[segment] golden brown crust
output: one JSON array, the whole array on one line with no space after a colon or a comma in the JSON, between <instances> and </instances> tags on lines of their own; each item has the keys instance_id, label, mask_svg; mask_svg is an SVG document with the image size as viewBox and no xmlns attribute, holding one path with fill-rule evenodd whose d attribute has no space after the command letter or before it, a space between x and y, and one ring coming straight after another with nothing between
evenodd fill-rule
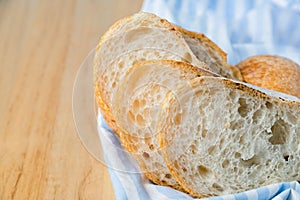
<instances>
[{"instance_id":1,"label":"golden brown crust","mask_svg":"<svg viewBox=\"0 0 300 200\"><path fill-rule=\"evenodd\" d=\"M180 185L182 187L182 191L186 192L187 193L195 198L204 198L208 197L208 196L197 193L196 193L188 187L186 187L186 184L180 179L177 178L180 176L177 172L178 171L173 170L173 166L172 166L168 164L170 162L166 162L169 169L172 175Z\"/></svg>"},{"instance_id":2,"label":"golden brown crust","mask_svg":"<svg viewBox=\"0 0 300 200\"><path fill-rule=\"evenodd\" d=\"M280 92L288 94L293 95L299 98L300 96L300 66L294 62L288 59L279 56L265 55L260 55L256 56L250 57L240 62L237 66L240 70L245 81L246 82L261 87Z\"/></svg>"},{"instance_id":3,"label":"golden brown crust","mask_svg":"<svg viewBox=\"0 0 300 200\"><path fill-rule=\"evenodd\" d=\"M231 70L233 74L236 79L236 80L243 81L244 81L244 79L239 68L235 66L231 65L227 63L225 63L226 66L231 69Z\"/></svg>"},{"instance_id":4,"label":"golden brown crust","mask_svg":"<svg viewBox=\"0 0 300 200\"><path fill-rule=\"evenodd\" d=\"M116 133L120 136L120 132L112 114L112 112L110 108L104 103L101 96L101 92L99 84L99 82L96 82L95 85L95 95L96 101L106 122L110 129Z\"/></svg>"},{"instance_id":5,"label":"golden brown crust","mask_svg":"<svg viewBox=\"0 0 300 200\"><path fill-rule=\"evenodd\" d=\"M220 79L225 84L223 85L231 89L235 89L240 90L247 93L250 97L251 96L274 102L276 102L280 104L284 103L288 103L291 106L295 106L299 107L300 105L300 101L287 100L287 99L279 97L280 98L277 98L270 96L262 91L260 91L254 88L252 88L248 86L241 82L237 82L233 80L228 79L221 77L219 77ZM198 79L193 79L191 82L191 86L194 88L199 87L199 83L197 82L203 82L204 80L200 78Z\"/></svg>"},{"instance_id":6,"label":"golden brown crust","mask_svg":"<svg viewBox=\"0 0 300 200\"><path fill-rule=\"evenodd\" d=\"M186 192L185 193L187 192L179 183L178 181L176 185L170 185L163 182L162 182L156 178L150 173L144 172L146 173L144 173L146 177L154 183L158 185L160 185L170 187L174 189L178 190L182 192Z\"/></svg>"}]
</instances>

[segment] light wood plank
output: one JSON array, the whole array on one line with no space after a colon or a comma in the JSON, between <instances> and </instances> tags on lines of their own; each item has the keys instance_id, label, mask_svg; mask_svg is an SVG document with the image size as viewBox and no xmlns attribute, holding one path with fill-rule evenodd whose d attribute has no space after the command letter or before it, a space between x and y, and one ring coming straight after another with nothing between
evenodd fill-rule
<instances>
[{"instance_id":1,"label":"light wood plank","mask_svg":"<svg viewBox=\"0 0 300 200\"><path fill-rule=\"evenodd\" d=\"M82 61L97 43L101 35L118 19L138 11L142 5L142 0L100 0L96 1L68 0L47 0L0 0L0 95L1 99L0 110L0 199L114 199L114 194L106 166L95 160L83 147L77 135L72 116L72 90L76 74Z\"/></svg>"}]
</instances>

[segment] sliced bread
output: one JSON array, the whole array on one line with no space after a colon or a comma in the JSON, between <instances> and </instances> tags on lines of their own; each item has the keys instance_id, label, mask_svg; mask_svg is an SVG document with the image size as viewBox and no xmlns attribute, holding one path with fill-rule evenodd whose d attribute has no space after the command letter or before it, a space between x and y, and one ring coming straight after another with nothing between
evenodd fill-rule
<instances>
[{"instance_id":1,"label":"sliced bread","mask_svg":"<svg viewBox=\"0 0 300 200\"><path fill-rule=\"evenodd\" d=\"M240 70L235 66L231 65L227 63L227 56L225 52L212 41L207 37L204 34L190 31L178 26L175 26L178 31L182 33L185 40L197 58L205 63L210 67L213 72L218 74L224 77L241 81L243 80Z\"/></svg>"},{"instance_id":2,"label":"sliced bread","mask_svg":"<svg viewBox=\"0 0 300 200\"><path fill-rule=\"evenodd\" d=\"M152 14L140 12L130 17L128 17L116 23L101 39L99 44L96 49L94 63L94 71L95 93L98 104L101 109L108 124L114 131L118 133L112 113L112 95L120 80L122 80L127 70L136 62L140 60L153 60L168 59L187 62L204 69L210 70L210 68L205 64L197 59L185 41L181 33L176 30L172 24Z\"/></svg>"},{"instance_id":3,"label":"sliced bread","mask_svg":"<svg viewBox=\"0 0 300 200\"><path fill-rule=\"evenodd\" d=\"M279 182L287 181L300 180L300 102L298 98L266 90L250 85L219 77L200 77L193 80L169 94L164 102L160 115L158 128L160 145L166 162L172 174L185 190L195 197L203 197L228 194L240 192Z\"/></svg>"},{"instance_id":4,"label":"sliced bread","mask_svg":"<svg viewBox=\"0 0 300 200\"><path fill-rule=\"evenodd\" d=\"M237 67L240 69L245 82L265 88L296 96L300 98L300 66L296 63L289 59L280 56L270 55L255 55L257 56L252 56L244 60L237 64Z\"/></svg>"},{"instance_id":5,"label":"sliced bread","mask_svg":"<svg viewBox=\"0 0 300 200\"><path fill-rule=\"evenodd\" d=\"M134 157L138 162L143 172L145 172L146 176L155 183L162 185L170 186L177 189L182 190L181 187L171 175L165 163L159 147L158 139L156 133L156 127L158 114L161 107L161 103L165 98L166 94L174 89L178 84L182 84L188 80L204 75L211 76L212 74L184 62L168 60L154 60L152 61L144 61L135 63L131 69L127 73L121 81L114 95L113 104L113 114L117 124L122 133L120 137L122 144Z\"/></svg>"},{"instance_id":6,"label":"sliced bread","mask_svg":"<svg viewBox=\"0 0 300 200\"><path fill-rule=\"evenodd\" d=\"M157 28L167 28L172 29L174 28L183 35L184 40L198 59L199 60L205 62L210 68L213 72L225 77L238 80L242 80L242 77L238 68L227 63L227 56L225 52L213 42L203 34L187 30L183 28L173 24L164 19L158 20L157 16L153 14L144 12L140 12L136 14L123 19L115 23L104 35L101 39L100 45L106 40L122 32L127 32L127 31L136 29L138 23L138 27Z\"/></svg>"}]
</instances>

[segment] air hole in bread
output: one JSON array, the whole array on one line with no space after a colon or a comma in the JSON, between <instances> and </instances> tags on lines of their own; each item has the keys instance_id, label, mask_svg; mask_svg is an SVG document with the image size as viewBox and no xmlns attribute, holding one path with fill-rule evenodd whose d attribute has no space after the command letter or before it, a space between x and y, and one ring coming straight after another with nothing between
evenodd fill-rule
<instances>
[{"instance_id":1,"label":"air hole in bread","mask_svg":"<svg viewBox=\"0 0 300 200\"><path fill-rule=\"evenodd\" d=\"M137 135L141 135L142 134L142 130L140 129L137 130Z\"/></svg>"},{"instance_id":2,"label":"air hole in bread","mask_svg":"<svg viewBox=\"0 0 300 200\"><path fill-rule=\"evenodd\" d=\"M108 80L108 76L105 75L104 74L102 78L103 82L107 82Z\"/></svg>"},{"instance_id":3,"label":"air hole in bread","mask_svg":"<svg viewBox=\"0 0 300 200\"><path fill-rule=\"evenodd\" d=\"M265 184L265 180L260 180L259 183L259 185L264 185ZM269 177L268 175L267 177Z\"/></svg>"},{"instance_id":4,"label":"air hole in bread","mask_svg":"<svg viewBox=\"0 0 300 200\"><path fill-rule=\"evenodd\" d=\"M155 57L159 57L160 55L158 51L155 51L154 54Z\"/></svg>"},{"instance_id":5,"label":"air hole in bread","mask_svg":"<svg viewBox=\"0 0 300 200\"><path fill-rule=\"evenodd\" d=\"M273 105L272 103L268 102L265 103L265 104L268 109L272 109Z\"/></svg>"},{"instance_id":6,"label":"air hole in bread","mask_svg":"<svg viewBox=\"0 0 300 200\"><path fill-rule=\"evenodd\" d=\"M259 109L255 111L252 118L253 118L253 123L257 124L259 122L262 120L264 112L263 114L263 111L260 109Z\"/></svg>"},{"instance_id":7,"label":"air hole in bread","mask_svg":"<svg viewBox=\"0 0 300 200\"><path fill-rule=\"evenodd\" d=\"M187 169L184 167L182 168L183 172L187 172Z\"/></svg>"},{"instance_id":8,"label":"air hole in bread","mask_svg":"<svg viewBox=\"0 0 300 200\"><path fill-rule=\"evenodd\" d=\"M214 184L213 182L212 187L220 192L223 192L224 190L219 184L215 183Z\"/></svg>"},{"instance_id":9,"label":"air hole in bread","mask_svg":"<svg viewBox=\"0 0 300 200\"><path fill-rule=\"evenodd\" d=\"M283 156L286 162L287 161L289 160L289 155L285 155Z\"/></svg>"},{"instance_id":10,"label":"air hole in bread","mask_svg":"<svg viewBox=\"0 0 300 200\"><path fill-rule=\"evenodd\" d=\"M201 130L201 126L202 125L198 124L196 129L197 131L198 134Z\"/></svg>"},{"instance_id":11,"label":"air hole in bread","mask_svg":"<svg viewBox=\"0 0 300 200\"><path fill-rule=\"evenodd\" d=\"M266 159L265 165L268 166L270 165L271 161L269 158L267 161Z\"/></svg>"},{"instance_id":12,"label":"air hole in bread","mask_svg":"<svg viewBox=\"0 0 300 200\"><path fill-rule=\"evenodd\" d=\"M116 76L115 75L115 71L112 71L110 75L112 77Z\"/></svg>"},{"instance_id":13,"label":"air hole in bread","mask_svg":"<svg viewBox=\"0 0 300 200\"><path fill-rule=\"evenodd\" d=\"M155 148L153 144L150 144L149 147L149 148L152 152Z\"/></svg>"},{"instance_id":14,"label":"air hole in bread","mask_svg":"<svg viewBox=\"0 0 300 200\"><path fill-rule=\"evenodd\" d=\"M207 134L207 130L205 129L203 129L201 133L202 138L205 138Z\"/></svg>"},{"instance_id":15,"label":"air hole in bread","mask_svg":"<svg viewBox=\"0 0 300 200\"><path fill-rule=\"evenodd\" d=\"M241 154L239 152L235 152L234 157L237 159L241 157Z\"/></svg>"},{"instance_id":16,"label":"air hole in bread","mask_svg":"<svg viewBox=\"0 0 300 200\"><path fill-rule=\"evenodd\" d=\"M210 155L214 155L216 148L215 146L210 146L207 150L208 154Z\"/></svg>"},{"instance_id":17,"label":"air hole in bread","mask_svg":"<svg viewBox=\"0 0 300 200\"><path fill-rule=\"evenodd\" d=\"M281 162L276 165L276 169L280 169L283 168L284 164Z\"/></svg>"},{"instance_id":18,"label":"air hole in bread","mask_svg":"<svg viewBox=\"0 0 300 200\"><path fill-rule=\"evenodd\" d=\"M194 96L203 96L203 92L204 94L206 92L207 94L207 91L199 89L200 90L195 91ZM202 108L199 104L199 109L201 109Z\"/></svg>"},{"instance_id":19,"label":"air hole in bread","mask_svg":"<svg viewBox=\"0 0 300 200\"><path fill-rule=\"evenodd\" d=\"M243 125L242 120L236 120L230 123L230 127L228 127L232 130L239 130Z\"/></svg>"},{"instance_id":20,"label":"air hole in bread","mask_svg":"<svg viewBox=\"0 0 300 200\"><path fill-rule=\"evenodd\" d=\"M118 66L121 70L124 66L124 61L120 61L122 62L119 62Z\"/></svg>"},{"instance_id":21,"label":"air hole in bread","mask_svg":"<svg viewBox=\"0 0 300 200\"><path fill-rule=\"evenodd\" d=\"M171 174L165 174L165 178L170 179L172 178Z\"/></svg>"},{"instance_id":22,"label":"air hole in bread","mask_svg":"<svg viewBox=\"0 0 300 200\"><path fill-rule=\"evenodd\" d=\"M132 62L132 65L134 65L138 62L140 62L136 60ZM133 57L132 59L134 59Z\"/></svg>"},{"instance_id":23,"label":"air hole in bread","mask_svg":"<svg viewBox=\"0 0 300 200\"><path fill-rule=\"evenodd\" d=\"M147 152L143 152L142 156L146 159L150 158L149 154Z\"/></svg>"},{"instance_id":24,"label":"air hole in bread","mask_svg":"<svg viewBox=\"0 0 300 200\"><path fill-rule=\"evenodd\" d=\"M236 92L231 90L229 93L229 97L232 99L235 99L236 97Z\"/></svg>"},{"instance_id":25,"label":"air hole in bread","mask_svg":"<svg viewBox=\"0 0 300 200\"><path fill-rule=\"evenodd\" d=\"M220 147L222 147L224 143L224 138L221 138L219 143Z\"/></svg>"},{"instance_id":26,"label":"air hole in bread","mask_svg":"<svg viewBox=\"0 0 300 200\"><path fill-rule=\"evenodd\" d=\"M174 161L174 167L178 169L179 169L179 166L177 161Z\"/></svg>"},{"instance_id":27,"label":"air hole in bread","mask_svg":"<svg viewBox=\"0 0 300 200\"><path fill-rule=\"evenodd\" d=\"M248 106L247 102L245 98L239 98L238 102L239 104L238 113L239 113L241 117L246 117L248 113L251 109L249 105Z\"/></svg>"},{"instance_id":28,"label":"air hole in bread","mask_svg":"<svg viewBox=\"0 0 300 200\"><path fill-rule=\"evenodd\" d=\"M133 112L138 112L139 108L139 100L135 99L137 100L134 100L132 106Z\"/></svg>"},{"instance_id":29,"label":"air hole in bread","mask_svg":"<svg viewBox=\"0 0 300 200\"><path fill-rule=\"evenodd\" d=\"M135 121L135 117L133 113L130 111L128 111L128 115L130 120L133 121Z\"/></svg>"},{"instance_id":30,"label":"air hole in bread","mask_svg":"<svg viewBox=\"0 0 300 200\"><path fill-rule=\"evenodd\" d=\"M158 85L154 85L154 87L153 85L150 91L150 94L154 96L155 94L156 96L159 91L161 86Z\"/></svg>"},{"instance_id":31,"label":"air hole in bread","mask_svg":"<svg viewBox=\"0 0 300 200\"><path fill-rule=\"evenodd\" d=\"M242 135L241 135L239 139L239 143L241 144L246 143L244 142L248 140L246 139L247 137L246 136L248 135L244 134Z\"/></svg>"},{"instance_id":32,"label":"air hole in bread","mask_svg":"<svg viewBox=\"0 0 300 200\"><path fill-rule=\"evenodd\" d=\"M179 125L181 122L182 118L182 114L180 113L179 113L175 116L174 123L175 125Z\"/></svg>"},{"instance_id":33,"label":"air hole in bread","mask_svg":"<svg viewBox=\"0 0 300 200\"><path fill-rule=\"evenodd\" d=\"M233 173L237 173L238 172L238 168L237 167L233 167Z\"/></svg>"},{"instance_id":34,"label":"air hole in bread","mask_svg":"<svg viewBox=\"0 0 300 200\"><path fill-rule=\"evenodd\" d=\"M157 96L157 99L161 99L161 95L159 93Z\"/></svg>"},{"instance_id":35,"label":"air hole in bread","mask_svg":"<svg viewBox=\"0 0 300 200\"><path fill-rule=\"evenodd\" d=\"M146 122L142 115L138 114L136 117L136 122L139 126L144 127L146 124Z\"/></svg>"},{"instance_id":36,"label":"air hole in bread","mask_svg":"<svg viewBox=\"0 0 300 200\"><path fill-rule=\"evenodd\" d=\"M207 168L207 167L203 165L199 165L197 168L200 175L201 176L206 177L210 175L211 173L212 172L208 169L210 168Z\"/></svg>"},{"instance_id":37,"label":"air hole in bread","mask_svg":"<svg viewBox=\"0 0 300 200\"><path fill-rule=\"evenodd\" d=\"M141 40L141 38L142 38L146 35L150 35L152 31L150 28L138 28L140 29L135 29L127 32L127 33L125 37L125 44L128 43L130 43L134 41Z\"/></svg>"},{"instance_id":38,"label":"air hole in bread","mask_svg":"<svg viewBox=\"0 0 300 200\"><path fill-rule=\"evenodd\" d=\"M186 62L191 63L192 61L192 57L190 53L186 52L184 55L184 58Z\"/></svg>"},{"instance_id":39,"label":"air hole in bread","mask_svg":"<svg viewBox=\"0 0 300 200\"><path fill-rule=\"evenodd\" d=\"M228 186L233 190L238 190L239 188L232 185Z\"/></svg>"},{"instance_id":40,"label":"air hole in bread","mask_svg":"<svg viewBox=\"0 0 300 200\"><path fill-rule=\"evenodd\" d=\"M299 174L295 174L291 176L294 178L298 176L298 175ZM300 181L297 182L300 183Z\"/></svg>"},{"instance_id":41,"label":"air hole in bread","mask_svg":"<svg viewBox=\"0 0 300 200\"><path fill-rule=\"evenodd\" d=\"M290 125L285 122L284 120L280 119L278 120L277 120L271 128L272 133L272 137L269 138L269 142L274 145L281 144L285 144L286 142L286 132L289 132L290 130Z\"/></svg>"},{"instance_id":42,"label":"air hole in bread","mask_svg":"<svg viewBox=\"0 0 300 200\"><path fill-rule=\"evenodd\" d=\"M222 168L227 168L229 166L230 162L230 161L226 159L226 161L225 159L222 163Z\"/></svg>"},{"instance_id":43,"label":"air hole in bread","mask_svg":"<svg viewBox=\"0 0 300 200\"><path fill-rule=\"evenodd\" d=\"M190 147L192 155L193 153L193 156L196 152L196 147L193 143Z\"/></svg>"},{"instance_id":44,"label":"air hole in bread","mask_svg":"<svg viewBox=\"0 0 300 200\"><path fill-rule=\"evenodd\" d=\"M254 165L258 165L260 164L258 156L254 155L252 158L246 159L240 159L242 165L247 166L245 167L250 167Z\"/></svg>"}]
</instances>

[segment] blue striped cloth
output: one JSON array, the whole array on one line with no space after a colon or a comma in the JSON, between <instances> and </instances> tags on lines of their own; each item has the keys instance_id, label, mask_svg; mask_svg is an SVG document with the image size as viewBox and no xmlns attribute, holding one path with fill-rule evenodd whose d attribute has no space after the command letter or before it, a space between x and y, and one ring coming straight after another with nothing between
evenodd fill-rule
<instances>
[{"instance_id":1,"label":"blue striped cloth","mask_svg":"<svg viewBox=\"0 0 300 200\"><path fill-rule=\"evenodd\" d=\"M254 1L250 0L238 0L240 1L229 0L145 0L142 9L144 11L153 13L187 29L204 33L228 54L228 63L235 64L249 56L259 54L274 54L283 56L291 59L300 64L300 0L258 0ZM194 198L186 194L167 187L156 185L152 183L141 173L137 164L129 154L122 148L118 139L110 130L105 123L99 111L98 120L98 129L103 151L105 162L108 167L115 193L116 199L122 200L129 199L153 200L160 199L184 199L189 200ZM289 183L280 183L241 193L217 197L207 198L210 200L265 200L269 199L284 200L300 200L300 186L298 182L294 181Z\"/></svg>"}]
</instances>

